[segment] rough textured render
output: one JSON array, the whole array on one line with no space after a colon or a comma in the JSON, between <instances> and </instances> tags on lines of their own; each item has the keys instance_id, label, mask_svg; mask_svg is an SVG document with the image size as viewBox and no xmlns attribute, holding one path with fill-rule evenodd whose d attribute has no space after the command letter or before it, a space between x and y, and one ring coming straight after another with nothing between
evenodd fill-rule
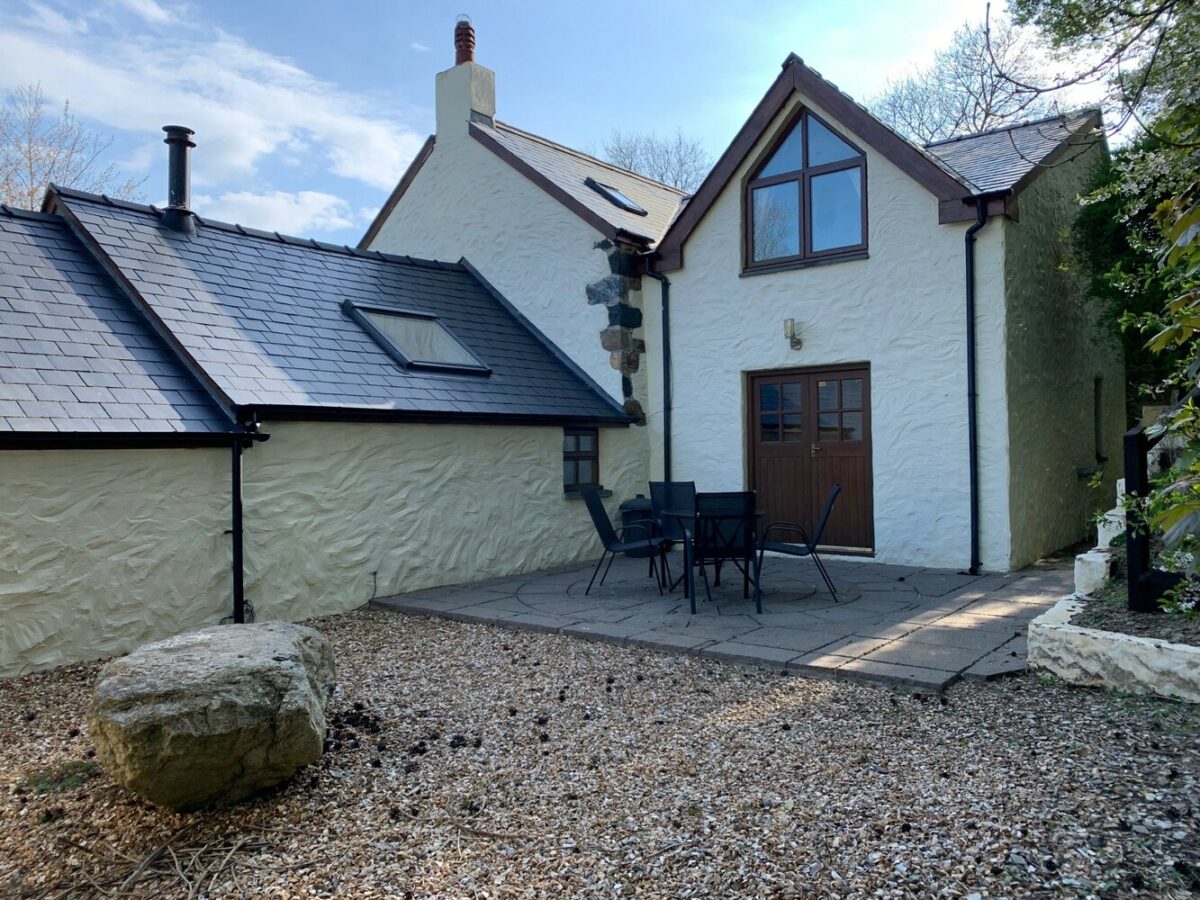
<instances>
[{"instance_id":1,"label":"rough textured render","mask_svg":"<svg viewBox=\"0 0 1200 900\"><path fill-rule=\"evenodd\" d=\"M601 549L583 503L564 497L561 480L562 430L556 427L267 422L271 439L244 454L246 591L260 619L297 619L345 611L378 596L526 572L597 557ZM0 677L126 652L148 641L218 622L232 610L229 523L229 453L225 450L8 451L4 454L6 496L21 498L0 511ZM633 429L600 430L600 478L614 494L609 507L645 489L645 445L628 439Z\"/></svg>"},{"instance_id":2,"label":"rough textured render","mask_svg":"<svg viewBox=\"0 0 1200 900\"><path fill-rule=\"evenodd\" d=\"M216 449L166 449L162 450L92 450L6 451L1 458L5 500L0 508L0 677L126 652L143 643L203 625L214 624L230 612L230 538L223 533L229 526L229 451Z\"/></svg>"},{"instance_id":3,"label":"rough textured render","mask_svg":"<svg viewBox=\"0 0 1200 900\"><path fill-rule=\"evenodd\" d=\"M329 423L266 423L273 438L245 455L247 593L260 618L298 619L350 609L373 598L429 587L534 571L598 556L601 549L583 503L564 498L561 479L562 429L553 428L439 425L356 425L351 428ZM614 490L611 506L645 488L643 448L624 439L627 430L600 430L600 475L605 487Z\"/></svg>"},{"instance_id":4,"label":"rough textured render","mask_svg":"<svg viewBox=\"0 0 1200 900\"><path fill-rule=\"evenodd\" d=\"M1069 625L1070 620L1080 607L1078 601L1066 598L1029 624L1028 659L1031 666L1048 670L1074 684L1103 687L1133 693L1150 694L1200 704L1200 648L1192 646Z\"/></svg>"},{"instance_id":5,"label":"rough textured render","mask_svg":"<svg viewBox=\"0 0 1200 900\"><path fill-rule=\"evenodd\" d=\"M709 490L741 490L746 484L744 372L869 361L871 373L876 558L881 561L961 568L969 563L969 529L963 240L966 224L939 226L936 198L867 146L869 259L745 277L741 276L742 179L795 106L787 107L687 241L684 268L671 273L674 410L674 476L692 478ZM1003 368L1002 229L993 225L978 235L978 322L983 563L989 570L1009 568L1007 447ZM645 319L652 447L661 448L661 345L658 315ZM793 351L784 335L784 319L793 318L804 347ZM648 309L657 308L658 287L646 287ZM836 125L822 109L811 107Z\"/></svg>"},{"instance_id":6,"label":"rough textured render","mask_svg":"<svg viewBox=\"0 0 1200 900\"><path fill-rule=\"evenodd\" d=\"M219 626L191 632L145 646L106 665L100 672L89 717L89 733L96 746L98 760L120 785L157 805L178 811L233 803L278 784L321 757L326 731L325 707L336 682L333 648L320 632L305 626L273 622L250 625Z\"/></svg>"},{"instance_id":7,"label":"rough textured render","mask_svg":"<svg viewBox=\"0 0 1200 900\"><path fill-rule=\"evenodd\" d=\"M1012 566L1019 567L1087 536L1094 514L1108 505L1121 467L1121 437L1124 426L1124 372L1121 346L1099 326L1100 311L1084 297L1084 281L1069 270L1070 227L1078 207L1077 196L1086 190L1093 170L1103 157L1104 149L1098 144L1070 161L1047 168L1020 196L1020 221L1003 221L1006 251L1004 278L1008 310L1006 327L1008 412L1011 464ZM1089 485L1091 471L1103 470L1099 489Z\"/></svg>"}]
</instances>

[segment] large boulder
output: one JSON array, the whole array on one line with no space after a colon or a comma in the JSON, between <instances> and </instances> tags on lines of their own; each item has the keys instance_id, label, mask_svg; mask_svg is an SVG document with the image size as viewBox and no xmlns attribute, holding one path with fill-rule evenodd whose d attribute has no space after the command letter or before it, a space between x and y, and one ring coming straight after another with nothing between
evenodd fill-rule
<instances>
[{"instance_id":1,"label":"large boulder","mask_svg":"<svg viewBox=\"0 0 1200 900\"><path fill-rule=\"evenodd\" d=\"M124 787L159 806L179 810L232 803L277 784L321 757L326 729L325 708L335 682L333 650L324 635L309 627L280 622L209 627L150 644L105 665L100 672L88 723L101 765Z\"/></svg>"}]
</instances>

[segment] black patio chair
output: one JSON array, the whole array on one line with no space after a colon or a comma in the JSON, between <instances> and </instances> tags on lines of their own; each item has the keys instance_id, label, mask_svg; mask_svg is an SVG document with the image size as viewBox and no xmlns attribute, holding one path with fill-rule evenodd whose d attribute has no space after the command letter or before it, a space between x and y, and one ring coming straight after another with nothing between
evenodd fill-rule
<instances>
[{"instance_id":1,"label":"black patio chair","mask_svg":"<svg viewBox=\"0 0 1200 900\"><path fill-rule=\"evenodd\" d=\"M713 600L705 566L711 563L714 567L714 586L719 586L721 569L726 560L731 562L743 573L743 597L750 598L749 584L753 579L756 586L755 597L759 597L757 574L750 572L755 562L756 496L754 492L697 493L692 541L692 561L700 570L708 599ZM695 590L691 595L692 612L695 613Z\"/></svg>"},{"instance_id":2,"label":"black patio chair","mask_svg":"<svg viewBox=\"0 0 1200 900\"><path fill-rule=\"evenodd\" d=\"M835 503L841 490L840 484L834 484L829 492L811 540L802 526L796 523L776 522L769 524L763 532L758 549L758 570L760 578L766 550L797 557L811 557L819 572L835 601L839 603L836 589L822 561L817 553L817 549ZM787 532L799 535L802 542L798 544L768 540L772 531ZM761 612L761 590L759 590L759 607Z\"/></svg>"},{"instance_id":3,"label":"black patio chair","mask_svg":"<svg viewBox=\"0 0 1200 900\"><path fill-rule=\"evenodd\" d=\"M677 517L664 515L665 511L694 511L696 492L695 483L691 481L683 482L658 482L650 481L649 485L653 517L658 527L658 534L666 539L667 543L663 545L662 558L663 570L670 590L674 590L678 582L671 580L669 566L667 562L667 552L670 544L683 542L686 538L682 521ZM686 577L686 571L680 578Z\"/></svg>"},{"instance_id":4,"label":"black patio chair","mask_svg":"<svg viewBox=\"0 0 1200 900\"><path fill-rule=\"evenodd\" d=\"M604 549L585 591L588 595L598 573L606 558L609 562L599 582L602 586L617 554L649 551L650 561L650 574L654 576L661 596L664 581L656 562L666 539L655 535L656 524L651 520L629 523L616 530L605 509L597 488L590 486L582 486L580 491ZM638 532L644 536L631 539L626 538L626 532Z\"/></svg>"}]
</instances>

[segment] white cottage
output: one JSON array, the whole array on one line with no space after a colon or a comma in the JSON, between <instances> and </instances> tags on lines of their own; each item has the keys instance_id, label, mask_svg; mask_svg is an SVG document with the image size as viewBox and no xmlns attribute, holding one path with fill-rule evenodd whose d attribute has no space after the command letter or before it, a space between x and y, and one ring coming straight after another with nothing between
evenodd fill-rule
<instances>
[{"instance_id":1,"label":"white cottage","mask_svg":"<svg viewBox=\"0 0 1200 900\"><path fill-rule=\"evenodd\" d=\"M833 482L844 488L825 541L830 551L919 565L1010 570L1082 537L1098 497L1108 496L1123 417L1120 351L1103 341L1077 280L1067 273L1065 233L1091 165L1105 153L1091 112L918 148L898 137L793 56L694 197L498 121L493 73L473 61L474 34L465 22L456 29L457 65L437 77L437 128L355 251L203 219L188 209L189 130L171 126L171 205L165 210L54 188L42 212L0 211L0 677L111 653L232 615L295 619L349 609L377 596L594 559L596 538L575 489L598 483L616 505L658 477L694 480L702 490L755 488L769 516L810 522ZM1086 481L1103 468L1105 488L1093 494Z\"/></svg>"},{"instance_id":2,"label":"white cottage","mask_svg":"<svg viewBox=\"0 0 1200 900\"><path fill-rule=\"evenodd\" d=\"M457 64L437 79L437 130L368 231L361 247L449 258L465 255L638 419L639 427L603 442L597 479L602 483L606 456L642 451L646 476L694 480L701 490L756 489L769 518L812 523L833 483L843 489L825 538L829 550L895 563L993 570L1016 569L1083 537L1101 498L1110 495L1123 421L1124 375L1120 349L1105 338L1070 267L1067 230L1092 169L1106 154L1096 109L919 147L899 136L793 55L693 198L497 120L494 74L473 59L474 35L462 22L456 34ZM1104 488L1088 487L1099 470Z\"/></svg>"}]
</instances>

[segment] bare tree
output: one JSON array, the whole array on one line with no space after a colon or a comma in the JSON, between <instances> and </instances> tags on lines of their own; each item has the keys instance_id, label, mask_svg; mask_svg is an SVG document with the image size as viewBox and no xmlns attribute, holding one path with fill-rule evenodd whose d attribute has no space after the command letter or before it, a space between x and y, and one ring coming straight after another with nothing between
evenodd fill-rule
<instances>
[{"instance_id":1,"label":"bare tree","mask_svg":"<svg viewBox=\"0 0 1200 900\"><path fill-rule=\"evenodd\" d=\"M699 185L711 167L712 161L699 141L686 138L679 129L671 136L629 133L613 130L597 156L609 162L684 191L691 192Z\"/></svg>"},{"instance_id":2,"label":"bare tree","mask_svg":"<svg viewBox=\"0 0 1200 900\"><path fill-rule=\"evenodd\" d=\"M1026 32L1007 22L992 22L989 53L989 26L964 24L955 33L948 47L937 52L931 65L896 81L890 81L884 91L867 103L868 108L878 117L909 138L924 143L989 129L1017 120L1049 115L1055 111L1050 101L1039 99L1034 101L1014 83L1011 76L1021 79L1033 77L1038 69L1039 51Z\"/></svg>"},{"instance_id":3,"label":"bare tree","mask_svg":"<svg viewBox=\"0 0 1200 900\"><path fill-rule=\"evenodd\" d=\"M57 117L50 116L41 84L32 83L17 88L11 92L0 109L0 203L27 209L39 209L47 186L50 182L125 199L137 198L137 190L145 180L126 179L113 165L103 165L102 158L113 142L113 138L93 132L75 117L68 102Z\"/></svg>"}]
</instances>

